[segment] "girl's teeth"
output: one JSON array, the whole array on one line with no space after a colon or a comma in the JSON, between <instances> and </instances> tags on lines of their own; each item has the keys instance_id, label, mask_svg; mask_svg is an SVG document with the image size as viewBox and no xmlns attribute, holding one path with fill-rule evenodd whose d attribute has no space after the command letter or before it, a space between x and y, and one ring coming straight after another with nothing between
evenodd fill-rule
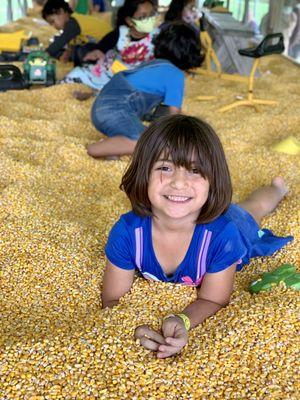
<instances>
[{"instance_id":1,"label":"girl's teeth","mask_svg":"<svg viewBox=\"0 0 300 400\"><path fill-rule=\"evenodd\" d=\"M168 199L172 201L183 202L189 199L189 197L175 196L167 196Z\"/></svg>"}]
</instances>

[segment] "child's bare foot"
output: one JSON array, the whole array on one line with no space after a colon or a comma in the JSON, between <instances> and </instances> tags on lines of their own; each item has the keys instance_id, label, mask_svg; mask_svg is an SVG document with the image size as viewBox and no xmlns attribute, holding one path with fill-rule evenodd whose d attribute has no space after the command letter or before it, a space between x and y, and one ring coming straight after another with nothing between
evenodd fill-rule
<instances>
[{"instance_id":1,"label":"child's bare foot","mask_svg":"<svg viewBox=\"0 0 300 400\"><path fill-rule=\"evenodd\" d=\"M92 92L78 91L74 91L72 94L74 98L80 101L84 101L89 99L89 98L93 97L94 93Z\"/></svg>"},{"instance_id":2,"label":"child's bare foot","mask_svg":"<svg viewBox=\"0 0 300 400\"><path fill-rule=\"evenodd\" d=\"M129 155L133 153L135 145L136 145L136 141L132 140L120 135L120 136L107 137L105 140L101 139L100 141L87 145L87 154L95 158L115 159L115 157L119 157L125 155Z\"/></svg>"},{"instance_id":3,"label":"child's bare foot","mask_svg":"<svg viewBox=\"0 0 300 400\"><path fill-rule=\"evenodd\" d=\"M271 182L271 186L276 187L280 194L281 194L281 198L282 198L287 194L289 189L288 188L286 184L284 179L280 176L276 176L278 177L274 177Z\"/></svg>"}]
</instances>

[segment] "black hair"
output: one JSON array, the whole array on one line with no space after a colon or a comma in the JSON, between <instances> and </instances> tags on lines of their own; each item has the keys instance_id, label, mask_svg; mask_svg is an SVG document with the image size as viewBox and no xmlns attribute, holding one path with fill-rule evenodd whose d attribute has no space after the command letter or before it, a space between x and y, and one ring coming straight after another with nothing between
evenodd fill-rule
<instances>
[{"instance_id":1,"label":"black hair","mask_svg":"<svg viewBox=\"0 0 300 400\"><path fill-rule=\"evenodd\" d=\"M137 10L139 5L148 2L153 5L154 9L157 5L157 1L155 0L125 0L124 4L119 9L117 13L116 23L116 27L118 27L122 25L127 25L126 21L124 20L128 17L132 17L135 13Z\"/></svg>"},{"instance_id":2,"label":"black hair","mask_svg":"<svg viewBox=\"0 0 300 400\"><path fill-rule=\"evenodd\" d=\"M127 195L131 203L133 211L140 216L152 216L151 204L148 195L148 187L150 175L155 162L159 160L162 155L164 159L169 159L178 167L183 167L188 170L197 169L203 178L209 181L209 191L207 200L200 210L196 223L208 223L226 211L230 204L232 196L232 187L230 175L223 148L219 138L212 127L206 122L194 117L177 114L160 118L151 124L143 133L137 143L130 163L122 179L120 187Z\"/></svg>"},{"instance_id":3,"label":"black hair","mask_svg":"<svg viewBox=\"0 0 300 400\"><path fill-rule=\"evenodd\" d=\"M188 5L193 0L172 0L169 6L169 8L165 15L165 21L173 21L182 20L182 14L184 7Z\"/></svg>"},{"instance_id":4,"label":"black hair","mask_svg":"<svg viewBox=\"0 0 300 400\"><path fill-rule=\"evenodd\" d=\"M42 11L42 15L43 19L46 19L48 15L58 14L59 10L62 9L71 15L73 12L73 11L67 2L63 0L48 0L45 4Z\"/></svg>"},{"instance_id":5,"label":"black hair","mask_svg":"<svg viewBox=\"0 0 300 400\"><path fill-rule=\"evenodd\" d=\"M199 34L188 24L182 21L178 21L169 23L164 26L159 34L154 38L153 43L155 47L154 52L155 58L167 59L177 67L182 70L188 70L200 66L204 58L201 52L201 44Z\"/></svg>"}]
</instances>

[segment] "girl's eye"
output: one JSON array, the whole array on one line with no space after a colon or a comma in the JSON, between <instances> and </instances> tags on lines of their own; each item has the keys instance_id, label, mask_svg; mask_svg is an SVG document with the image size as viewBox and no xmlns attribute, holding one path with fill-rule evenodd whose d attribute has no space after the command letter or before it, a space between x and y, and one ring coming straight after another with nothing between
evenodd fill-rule
<instances>
[{"instance_id":1,"label":"girl's eye","mask_svg":"<svg viewBox=\"0 0 300 400\"><path fill-rule=\"evenodd\" d=\"M157 168L157 170L164 171L170 171L170 167L166 166L161 166Z\"/></svg>"},{"instance_id":2,"label":"girl's eye","mask_svg":"<svg viewBox=\"0 0 300 400\"><path fill-rule=\"evenodd\" d=\"M201 175L201 173L200 169L196 168L194 168L189 171L189 172L193 174Z\"/></svg>"}]
</instances>

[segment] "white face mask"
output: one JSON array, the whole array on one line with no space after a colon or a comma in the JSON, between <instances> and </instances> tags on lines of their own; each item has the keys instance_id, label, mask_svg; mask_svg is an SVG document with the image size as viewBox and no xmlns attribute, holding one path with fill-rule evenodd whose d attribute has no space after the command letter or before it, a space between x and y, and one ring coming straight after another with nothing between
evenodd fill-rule
<instances>
[{"instance_id":1,"label":"white face mask","mask_svg":"<svg viewBox=\"0 0 300 400\"><path fill-rule=\"evenodd\" d=\"M143 18L142 20L131 18L135 26L135 28L138 32L143 33L150 33L155 29L157 20L156 14L155 16L151 16L147 18Z\"/></svg>"}]
</instances>

